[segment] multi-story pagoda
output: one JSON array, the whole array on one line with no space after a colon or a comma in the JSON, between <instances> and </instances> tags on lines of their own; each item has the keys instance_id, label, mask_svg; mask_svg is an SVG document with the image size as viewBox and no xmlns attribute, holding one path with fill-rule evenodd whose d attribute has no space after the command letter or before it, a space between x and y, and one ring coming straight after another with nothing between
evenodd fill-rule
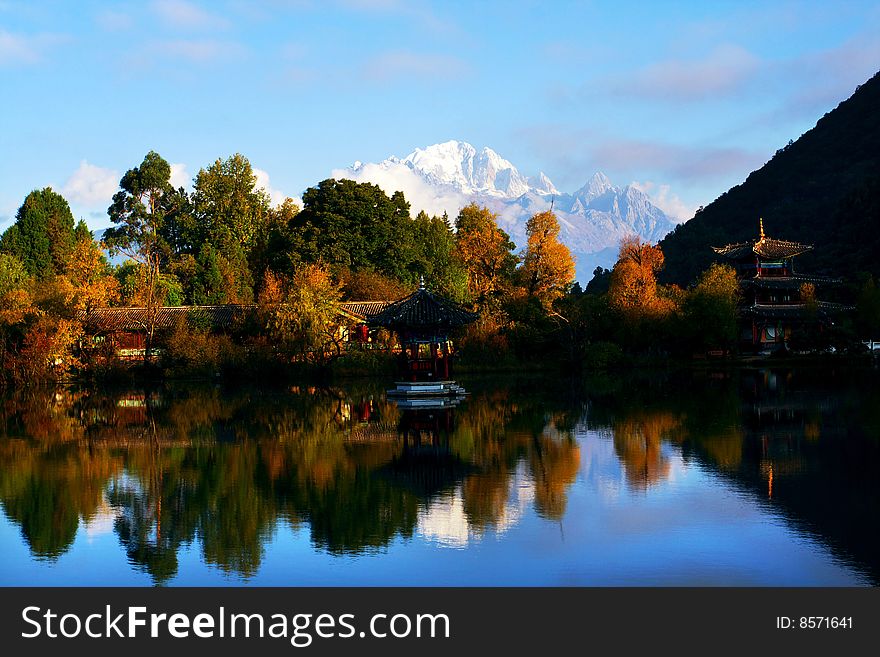
<instances>
[{"instance_id":1,"label":"multi-story pagoda","mask_svg":"<svg viewBox=\"0 0 880 657\"><path fill-rule=\"evenodd\" d=\"M759 239L712 248L735 268L740 281L741 293L740 315L742 320L741 342L761 352L771 352L786 348L795 330L807 322L817 322L821 331L831 325L833 316L850 308L841 304L818 301L816 295L820 289L838 285L843 281L838 278L796 274L793 267L794 258L813 249L812 245L766 237L761 218Z\"/></svg>"}]
</instances>

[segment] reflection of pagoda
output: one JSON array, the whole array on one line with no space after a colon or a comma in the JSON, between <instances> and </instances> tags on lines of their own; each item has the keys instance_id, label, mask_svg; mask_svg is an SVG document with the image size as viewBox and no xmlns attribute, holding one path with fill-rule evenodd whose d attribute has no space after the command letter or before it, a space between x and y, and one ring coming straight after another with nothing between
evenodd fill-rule
<instances>
[{"instance_id":1,"label":"reflection of pagoda","mask_svg":"<svg viewBox=\"0 0 880 657\"><path fill-rule=\"evenodd\" d=\"M742 341L761 351L775 351L786 347L794 329L808 321L816 320L822 328L830 325L832 316L848 308L839 304L817 301L811 297L816 288L840 284L841 279L818 276L796 275L793 268L793 258L814 249L812 245L770 238L764 234L763 221L761 219L759 239L713 248L715 252L727 259L735 267L742 289L741 315L743 322L741 337Z\"/></svg>"},{"instance_id":2,"label":"reflection of pagoda","mask_svg":"<svg viewBox=\"0 0 880 657\"><path fill-rule=\"evenodd\" d=\"M427 501L444 491L450 490L460 481L474 470L473 466L460 458L450 450L449 439L454 429L454 410L437 405L432 408L415 408L403 410L398 425L398 432L403 444L401 452L382 469L384 475L392 481L409 489Z\"/></svg>"},{"instance_id":3,"label":"reflection of pagoda","mask_svg":"<svg viewBox=\"0 0 880 657\"><path fill-rule=\"evenodd\" d=\"M395 331L399 336L402 349L399 362L399 379L395 389L388 392L389 396L408 399L411 406L429 402L428 398L455 398L463 395L465 391L451 379L452 346L449 335L452 330L475 321L479 316L462 308L450 301L426 291L423 283L416 292L391 304L383 311L372 319L371 323Z\"/></svg>"}]
</instances>

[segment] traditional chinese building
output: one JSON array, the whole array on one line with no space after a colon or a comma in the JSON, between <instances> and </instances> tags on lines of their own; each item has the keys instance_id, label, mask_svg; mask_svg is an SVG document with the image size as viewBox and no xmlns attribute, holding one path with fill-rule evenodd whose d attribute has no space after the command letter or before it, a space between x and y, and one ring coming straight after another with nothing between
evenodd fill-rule
<instances>
[{"instance_id":1,"label":"traditional chinese building","mask_svg":"<svg viewBox=\"0 0 880 657\"><path fill-rule=\"evenodd\" d=\"M473 322L478 318L478 314L467 311L451 301L429 292L423 283L417 291L389 305L380 313L369 320L371 325L384 327L397 333L401 344L401 352L399 360L399 381L395 390L388 393L404 396L455 396L463 391L451 380L453 351L449 333L454 329Z\"/></svg>"},{"instance_id":2,"label":"traditional chinese building","mask_svg":"<svg viewBox=\"0 0 880 657\"><path fill-rule=\"evenodd\" d=\"M795 242L771 238L765 235L761 218L759 239L712 248L735 268L740 281L741 293L740 314L742 321L741 343L761 352L771 352L787 348L794 331L808 322L815 322L820 330L826 330L833 322L833 316L852 308L844 305L817 300L820 293L841 283L842 279L795 273L794 258L812 250L814 246Z\"/></svg>"},{"instance_id":3,"label":"traditional chinese building","mask_svg":"<svg viewBox=\"0 0 880 657\"><path fill-rule=\"evenodd\" d=\"M146 336L151 319L147 309L142 307L97 308L88 313L83 312L79 316L89 334L96 343L106 343L116 358L130 361L143 360L145 356ZM155 332L154 353L159 354L166 338L178 322L197 318L199 324L215 333L235 333L256 313L257 305L246 305L226 304L228 305L162 307L155 309L152 324ZM390 304L385 301L351 301L338 303L338 314L337 337L341 343L371 344L377 336L368 327L367 322Z\"/></svg>"}]
</instances>

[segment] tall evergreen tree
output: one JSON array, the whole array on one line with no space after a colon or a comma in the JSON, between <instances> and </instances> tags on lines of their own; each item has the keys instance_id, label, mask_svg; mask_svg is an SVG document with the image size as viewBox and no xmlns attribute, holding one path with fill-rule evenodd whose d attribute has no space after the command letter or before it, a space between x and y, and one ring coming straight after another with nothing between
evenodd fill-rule
<instances>
[{"instance_id":1,"label":"tall evergreen tree","mask_svg":"<svg viewBox=\"0 0 880 657\"><path fill-rule=\"evenodd\" d=\"M74 227L74 219L67 202L61 195L47 187L41 190L35 190L28 195L16 213L16 221L4 234L0 243L0 250L16 256L21 260L29 274L41 279L63 272L76 241Z\"/></svg>"},{"instance_id":2,"label":"tall evergreen tree","mask_svg":"<svg viewBox=\"0 0 880 657\"><path fill-rule=\"evenodd\" d=\"M376 185L345 180L328 179L307 190L303 196L304 208L293 220L295 246L304 261L313 263L324 262L336 270L345 269L356 271L371 269L408 283L418 279L411 266L414 259L413 228L409 213L409 205L401 192L395 192L390 198Z\"/></svg>"}]
</instances>

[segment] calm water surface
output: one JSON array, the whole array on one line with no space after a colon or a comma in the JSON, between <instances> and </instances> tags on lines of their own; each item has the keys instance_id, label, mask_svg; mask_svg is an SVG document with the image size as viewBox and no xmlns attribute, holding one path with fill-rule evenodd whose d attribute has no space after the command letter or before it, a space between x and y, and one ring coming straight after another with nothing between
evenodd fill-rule
<instances>
[{"instance_id":1,"label":"calm water surface","mask_svg":"<svg viewBox=\"0 0 880 657\"><path fill-rule=\"evenodd\" d=\"M633 374L577 380L464 380L472 396L451 411L406 411L384 398L385 382L340 384L330 388L271 388L186 385L94 391L65 388L9 394L0 400L0 585L820 585L879 585L880 543L876 520L880 493L880 377L876 371L827 369Z\"/></svg>"}]
</instances>

